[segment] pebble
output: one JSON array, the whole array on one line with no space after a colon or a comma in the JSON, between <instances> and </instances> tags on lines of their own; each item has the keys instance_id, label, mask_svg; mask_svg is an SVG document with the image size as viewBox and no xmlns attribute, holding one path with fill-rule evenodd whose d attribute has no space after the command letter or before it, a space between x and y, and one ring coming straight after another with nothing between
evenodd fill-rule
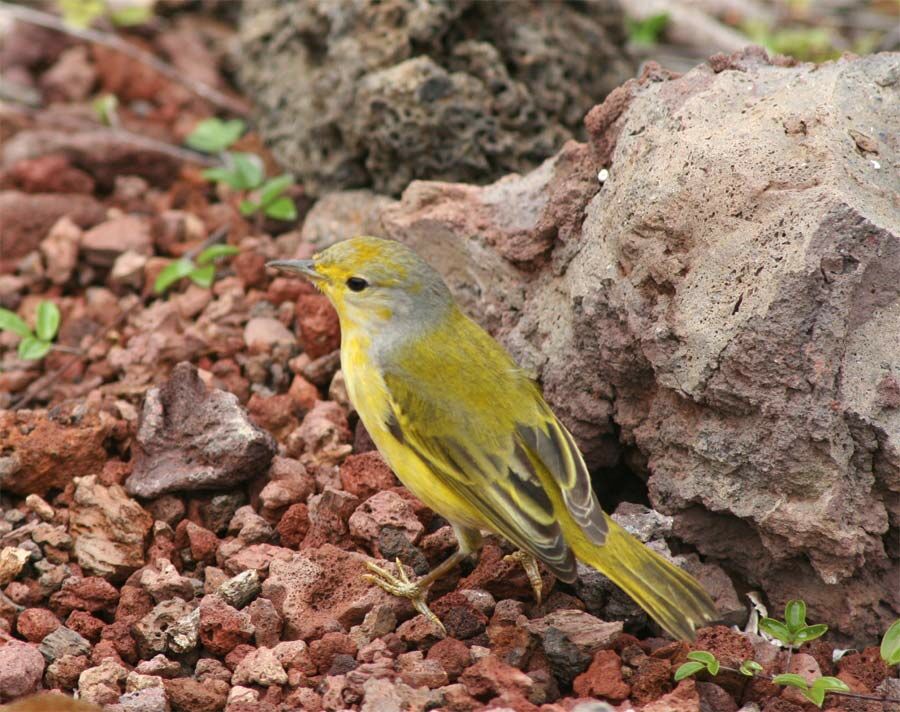
<instances>
[{"instance_id":1,"label":"pebble","mask_svg":"<svg viewBox=\"0 0 900 712\"><path fill-rule=\"evenodd\" d=\"M8 640L0 649L0 700L8 701L34 692L38 689L44 672L45 662L44 656L34 647L30 644L14 640Z\"/></svg>"}]
</instances>

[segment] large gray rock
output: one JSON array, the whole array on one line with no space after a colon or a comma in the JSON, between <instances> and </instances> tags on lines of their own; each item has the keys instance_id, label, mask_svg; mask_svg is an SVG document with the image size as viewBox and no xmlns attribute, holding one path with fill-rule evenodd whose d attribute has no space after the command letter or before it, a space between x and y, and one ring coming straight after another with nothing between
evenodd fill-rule
<instances>
[{"instance_id":1,"label":"large gray rock","mask_svg":"<svg viewBox=\"0 0 900 712\"><path fill-rule=\"evenodd\" d=\"M678 78L653 67L612 94L586 117L591 142L571 145L529 175L508 177L486 187L416 182L381 215L386 235L410 244L440 269L465 308L495 333L523 365L538 373L550 402L576 435L593 469L622 462L647 481L654 506L673 516L675 533L765 593L774 613L790 598L806 599L812 620L826 622L852 640L872 642L900 612L898 558L900 507L900 182L900 54L845 59L818 66L769 62L759 49L730 57L718 57ZM607 166L610 178L601 186L596 173Z\"/></svg>"},{"instance_id":2,"label":"large gray rock","mask_svg":"<svg viewBox=\"0 0 900 712\"><path fill-rule=\"evenodd\" d=\"M260 0L243 4L240 79L261 110L258 125L281 161L303 178L305 188L315 193L337 188L373 186L381 192L398 194L414 177L482 182L512 171L527 170L554 153L565 140L580 129L584 112L632 73L623 51L622 15L616 3L606 0L576 5L525 0L512 3L461 1L417 3L395 0L310 0L298 3Z\"/></svg>"},{"instance_id":3,"label":"large gray rock","mask_svg":"<svg viewBox=\"0 0 900 712\"><path fill-rule=\"evenodd\" d=\"M216 389L207 390L194 365L184 362L174 368L169 380L160 387L149 390L146 396L136 438L134 468L124 486L130 495L152 499L168 492L218 489L228 489L266 470L277 448L271 435L253 424L233 394Z\"/></svg>"}]
</instances>

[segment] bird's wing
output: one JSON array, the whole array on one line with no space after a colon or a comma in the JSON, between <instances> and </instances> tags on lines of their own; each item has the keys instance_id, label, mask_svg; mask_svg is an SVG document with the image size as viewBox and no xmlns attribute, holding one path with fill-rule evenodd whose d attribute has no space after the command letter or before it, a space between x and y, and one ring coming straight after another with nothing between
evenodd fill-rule
<instances>
[{"instance_id":1,"label":"bird's wing","mask_svg":"<svg viewBox=\"0 0 900 712\"><path fill-rule=\"evenodd\" d=\"M500 534L521 549L540 559L562 580L571 581L575 579L575 559L563 535L553 501L538 471L542 463L547 460L546 470L576 495L572 501L582 507L582 484L590 491L589 480L581 481L586 472L570 469L581 459L561 425L551 436L536 427L516 423L508 412L495 412L486 422L475 423L471 413L455 412L453 403L428 397L429 389L417 387L414 381L387 373L385 377L390 407L388 430L427 464L436 476L476 510ZM496 402L490 405L500 411L508 404ZM538 402L543 403L535 390Z\"/></svg>"},{"instance_id":2,"label":"bird's wing","mask_svg":"<svg viewBox=\"0 0 900 712\"><path fill-rule=\"evenodd\" d=\"M520 440L549 473L559 488L569 514L591 542L598 545L605 544L608 532L605 515L592 489L589 472L571 435L541 399L537 420L530 424L518 423L516 429L517 436Z\"/></svg>"}]
</instances>

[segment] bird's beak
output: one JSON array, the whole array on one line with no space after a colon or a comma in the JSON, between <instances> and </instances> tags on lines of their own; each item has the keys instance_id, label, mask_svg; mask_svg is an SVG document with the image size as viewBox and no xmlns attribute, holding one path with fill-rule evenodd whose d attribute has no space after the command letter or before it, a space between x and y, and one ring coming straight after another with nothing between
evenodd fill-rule
<instances>
[{"instance_id":1,"label":"bird's beak","mask_svg":"<svg viewBox=\"0 0 900 712\"><path fill-rule=\"evenodd\" d=\"M299 274L314 281L319 281L323 279L322 275L317 272L315 268L315 262L312 260L277 260L267 262L266 266L287 272Z\"/></svg>"}]
</instances>

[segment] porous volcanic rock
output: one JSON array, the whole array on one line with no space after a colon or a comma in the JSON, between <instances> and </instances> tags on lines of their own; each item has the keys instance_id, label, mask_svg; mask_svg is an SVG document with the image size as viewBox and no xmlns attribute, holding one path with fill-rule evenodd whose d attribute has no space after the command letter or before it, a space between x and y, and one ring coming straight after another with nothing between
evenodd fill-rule
<instances>
[{"instance_id":1,"label":"porous volcanic rock","mask_svg":"<svg viewBox=\"0 0 900 712\"><path fill-rule=\"evenodd\" d=\"M559 154L528 175L507 177L485 187L414 181L400 200L381 209L385 236L407 243L440 269L464 308L502 340L522 366L539 376L548 400L576 436L592 469L621 462L648 479L651 502L674 519L674 533L765 592L774 611L792 597L807 600L811 619L826 620L849 639L871 640L900 613L896 545L900 523L900 340L900 178L890 167L900 161L900 114L890 108L900 80L900 58L896 54L850 57L816 66L769 60L762 50L752 48L676 76L652 65L587 114L588 144L568 143Z\"/></svg>"},{"instance_id":2,"label":"porous volcanic rock","mask_svg":"<svg viewBox=\"0 0 900 712\"><path fill-rule=\"evenodd\" d=\"M74 553L80 565L90 572L114 581L121 581L145 563L144 550L154 518L134 500L128 497L120 485L105 487L98 483L95 475L78 479L70 512L70 529L74 542Z\"/></svg>"},{"instance_id":3,"label":"porous volcanic rock","mask_svg":"<svg viewBox=\"0 0 900 712\"><path fill-rule=\"evenodd\" d=\"M136 451L134 468L126 483L127 492L138 497L149 498L179 490L227 489L266 470L276 450L273 438L251 422L233 394L216 389L208 390L201 380L195 367L188 363L180 363L175 367L169 380L160 387L151 389L147 394L135 443Z\"/></svg>"},{"instance_id":4,"label":"porous volcanic rock","mask_svg":"<svg viewBox=\"0 0 900 712\"><path fill-rule=\"evenodd\" d=\"M45 495L49 490L66 486L73 478L99 472L107 458L104 443L114 427L107 413L83 412L78 407L63 407L48 412L34 411L3 411L0 415L0 483L4 490L23 495L32 494Z\"/></svg>"},{"instance_id":5,"label":"porous volcanic rock","mask_svg":"<svg viewBox=\"0 0 900 712\"><path fill-rule=\"evenodd\" d=\"M371 609L384 604L397 613L410 611L407 602L391 596L363 579L367 557L339 549L329 543L320 547L296 553L289 561L277 560L272 562L268 577L262 586L262 596L271 600L284 622L284 638L290 640L315 638L329 632L348 630L352 625L359 624Z\"/></svg>"},{"instance_id":6,"label":"porous volcanic rock","mask_svg":"<svg viewBox=\"0 0 900 712\"><path fill-rule=\"evenodd\" d=\"M622 14L616 3L548 4L535 0L507 3L463 1L451 3L360 2L323 0L285 4L270 0L258 0L243 6L241 81L260 107L259 128L284 164L302 176L305 189L317 193L336 188L372 186L380 192L397 194L414 178L481 181L532 168L578 131L583 114L632 72L623 50Z\"/></svg>"}]
</instances>

